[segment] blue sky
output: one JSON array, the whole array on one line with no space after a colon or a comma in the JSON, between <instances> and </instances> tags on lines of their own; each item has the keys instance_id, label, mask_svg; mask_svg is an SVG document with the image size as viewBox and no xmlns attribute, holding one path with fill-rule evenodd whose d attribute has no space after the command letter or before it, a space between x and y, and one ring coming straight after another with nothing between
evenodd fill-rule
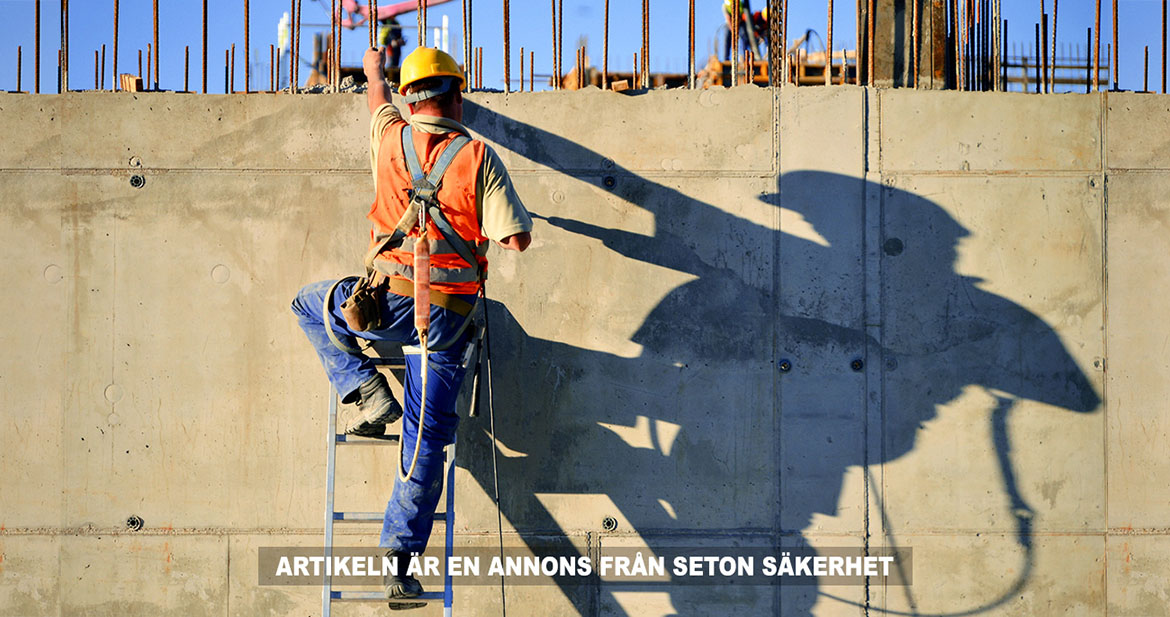
<instances>
[{"instance_id":1,"label":"blue sky","mask_svg":"<svg viewBox=\"0 0 1170 617\"><path fill-rule=\"evenodd\" d=\"M1121 88L1142 89L1143 46L1150 45L1150 87L1159 90L1161 77L1161 0L1120 0L1118 13L1121 33ZM161 88L182 88L184 45L191 46L191 84L198 89L201 58L201 2L197 0L160 0ZM74 89L91 89L94 78L94 51L107 44L106 85L111 85L113 0L73 0L70 10L70 86ZM15 89L17 45L24 47L22 88L32 91L34 0L0 0L0 89ZM687 53L687 0L651 0L651 70L685 73ZM234 42L237 47L236 88L243 89L243 0L209 0L209 92L223 92L224 50ZM537 74L551 72L551 19L549 0L511 0L512 78L518 78L519 47L536 51ZM577 42L587 42L591 64L600 65L603 24L603 0L564 0L564 64L571 67ZM502 0L473 0L475 45L484 47L484 82L486 87L503 88ZM251 0L251 35L254 89L268 86L268 45L276 42L278 21L289 8L289 0ZM610 12L610 70L630 70L633 54L641 48L641 3L637 0L612 0ZM137 52L152 41L152 0L120 0L119 72L137 72ZM42 0L41 92L56 92L56 51L59 45L59 0ZM1093 24L1093 0L1059 0L1058 33L1062 44L1084 43L1086 28ZM1004 17L1009 20L1009 40L1022 44L1033 39L1033 24L1039 20L1041 0L1002 0ZM697 0L696 47L700 61L708 56L720 38L721 0ZM811 27L823 36L827 22L826 0L790 0L789 29L795 33ZM461 2L455 1L429 9L428 25L439 25L444 14L450 19L450 51L462 62ZM834 22L834 47L854 47L855 2L837 0ZM344 32L343 63L357 65L368 40L365 29ZM301 0L304 23L328 23L328 0ZM1111 38L1110 0L1102 2L1102 51ZM312 32L321 28L303 29L302 56L308 58ZM414 23L414 12L402 17L403 23ZM752 8L761 9L767 0L754 0ZM408 34L408 49L415 47L414 33ZM1045 0L1046 9L1051 13L1053 0ZM302 81L309 69L301 68Z\"/></svg>"}]
</instances>

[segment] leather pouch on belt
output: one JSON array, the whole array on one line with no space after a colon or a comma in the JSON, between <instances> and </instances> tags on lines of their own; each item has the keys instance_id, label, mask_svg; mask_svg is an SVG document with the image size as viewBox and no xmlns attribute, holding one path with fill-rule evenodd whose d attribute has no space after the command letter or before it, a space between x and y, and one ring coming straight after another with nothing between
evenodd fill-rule
<instances>
[{"instance_id":1,"label":"leather pouch on belt","mask_svg":"<svg viewBox=\"0 0 1170 617\"><path fill-rule=\"evenodd\" d=\"M382 296L385 292L383 274L376 272L360 279L355 286L351 296L344 301L341 306L341 312L351 330L362 332L379 329L381 325L380 307L382 302Z\"/></svg>"}]
</instances>

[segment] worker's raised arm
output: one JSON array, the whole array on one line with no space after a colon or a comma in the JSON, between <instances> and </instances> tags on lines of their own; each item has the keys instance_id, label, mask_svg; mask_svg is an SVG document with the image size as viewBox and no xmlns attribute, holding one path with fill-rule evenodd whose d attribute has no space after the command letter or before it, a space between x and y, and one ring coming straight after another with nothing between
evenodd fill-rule
<instances>
[{"instance_id":1,"label":"worker's raised arm","mask_svg":"<svg viewBox=\"0 0 1170 617\"><path fill-rule=\"evenodd\" d=\"M370 114L374 113L380 106L389 102L391 96L389 85L386 81L383 68L384 64L384 47L367 49L363 57L363 71L367 79L367 101Z\"/></svg>"}]
</instances>

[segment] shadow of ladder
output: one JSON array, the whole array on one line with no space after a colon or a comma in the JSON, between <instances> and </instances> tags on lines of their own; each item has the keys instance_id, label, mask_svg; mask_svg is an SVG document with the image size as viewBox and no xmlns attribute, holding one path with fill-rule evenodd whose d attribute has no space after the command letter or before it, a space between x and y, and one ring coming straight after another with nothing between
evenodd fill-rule
<instances>
[{"instance_id":1,"label":"shadow of ladder","mask_svg":"<svg viewBox=\"0 0 1170 617\"><path fill-rule=\"evenodd\" d=\"M329 414L328 418L324 557L328 563L332 560L334 523L338 522L381 523L385 514L378 512L336 511L334 504L334 483L336 468L336 450L338 446L397 446L401 435L388 434L380 438L357 437L337 432L338 393L331 385L329 396ZM444 523L445 533L444 564L449 564L453 552L455 443L447 447L444 454L445 468L445 511L434 513L434 521ZM332 577L327 569L322 586L322 617L330 617L332 601L388 602L383 591L338 591L332 589ZM441 591L424 592L421 596L409 600L431 602L442 600L444 608L444 617L451 617L453 596L452 577L448 568L444 575L444 585ZM402 357L392 358L371 358L375 364L389 369L405 369L405 362Z\"/></svg>"}]
</instances>

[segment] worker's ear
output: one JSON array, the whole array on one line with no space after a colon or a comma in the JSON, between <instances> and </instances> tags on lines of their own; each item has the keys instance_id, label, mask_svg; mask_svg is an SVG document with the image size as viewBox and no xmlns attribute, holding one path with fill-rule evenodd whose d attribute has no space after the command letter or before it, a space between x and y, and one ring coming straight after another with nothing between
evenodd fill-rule
<instances>
[{"instance_id":1,"label":"worker's ear","mask_svg":"<svg viewBox=\"0 0 1170 617\"><path fill-rule=\"evenodd\" d=\"M463 102L462 89L458 89L457 91L456 89L456 95L454 101L457 104L461 105Z\"/></svg>"}]
</instances>

